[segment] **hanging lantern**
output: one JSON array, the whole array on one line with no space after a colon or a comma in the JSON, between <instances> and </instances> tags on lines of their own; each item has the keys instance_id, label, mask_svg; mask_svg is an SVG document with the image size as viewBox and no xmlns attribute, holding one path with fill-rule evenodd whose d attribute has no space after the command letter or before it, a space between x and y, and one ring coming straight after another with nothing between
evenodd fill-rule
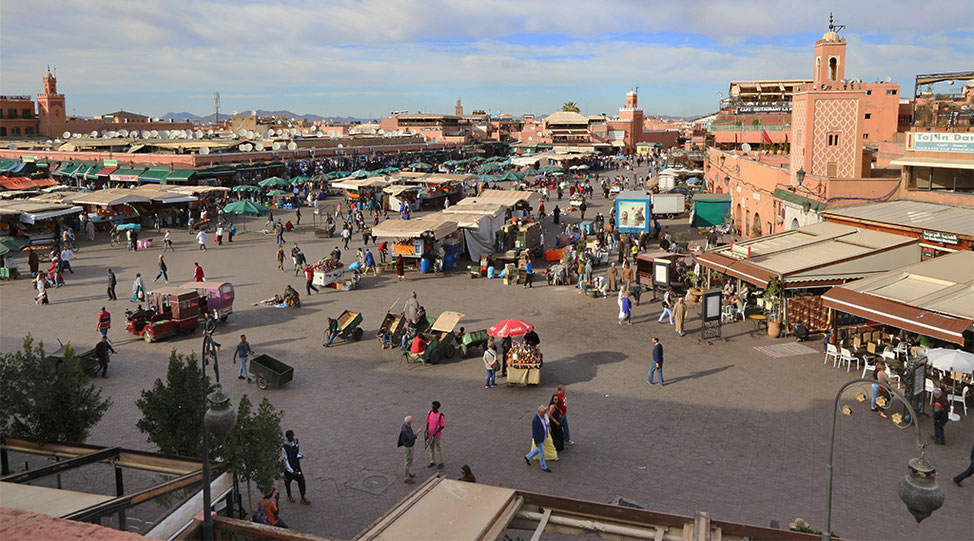
<instances>
[{"instance_id":1,"label":"hanging lantern","mask_svg":"<svg viewBox=\"0 0 974 541\"><path fill-rule=\"evenodd\" d=\"M941 507L944 501L944 494L939 484L936 480L936 468L922 456L918 458L911 459L908 466L909 474L898 483L898 493L900 498L906 505L909 511L915 518L918 524L933 512Z\"/></svg>"},{"instance_id":2,"label":"hanging lantern","mask_svg":"<svg viewBox=\"0 0 974 541\"><path fill-rule=\"evenodd\" d=\"M209 407L204 417L204 426L207 432L213 435L219 443L224 442L235 424L236 420L236 413L231 404L229 396L225 394L222 390L218 390L208 397Z\"/></svg>"}]
</instances>

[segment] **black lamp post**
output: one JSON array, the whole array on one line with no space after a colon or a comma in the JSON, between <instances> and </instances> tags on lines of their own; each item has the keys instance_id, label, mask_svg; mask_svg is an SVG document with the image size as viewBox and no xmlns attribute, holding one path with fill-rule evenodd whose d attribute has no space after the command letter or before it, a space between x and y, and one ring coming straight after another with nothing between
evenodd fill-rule
<instances>
[{"instance_id":1,"label":"black lamp post","mask_svg":"<svg viewBox=\"0 0 974 541\"><path fill-rule=\"evenodd\" d=\"M924 456L926 444L922 440L915 410L908 400L897 390L888 386L884 387L905 405L910 415L909 421L915 426L916 445L921 451L920 456L909 461L908 466L909 473L898 483L898 494L910 513L914 516L918 524L943 505L944 494L936 478L936 469ZM827 473L827 493L825 526L822 533L822 540L831 541L831 511L833 464L836 422L838 410L838 402L843 391L852 385L859 383L875 384L877 380L857 378L843 385L837 392L833 406L833 414ZM866 401L866 397L862 394L859 401ZM900 414L893 414L894 422L898 422L895 417Z\"/></svg>"},{"instance_id":2,"label":"black lamp post","mask_svg":"<svg viewBox=\"0 0 974 541\"><path fill-rule=\"evenodd\" d=\"M213 523L211 515L211 499L209 451L209 433L213 435L220 444L225 440L236 422L236 413L230 403L230 399L219 386L219 372L217 362L217 350L219 346L213 339L210 331L204 330L201 371L203 382L204 403L209 404L203 420L202 475L203 507L203 521L201 528L201 539L215 539ZM210 395L206 395L206 385L205 368L209 360L213 361L217 385L216 391Z\"/></svg>"},{"instance_id":3,"label":"black lamp post","mask_svg":"<svg viewBox=\"0 0 974 541\"><path fill-rule=\"evenodd\" d=\"M800 167L798 171L796 171L796 178L798 186L802 185L806 175L806 172L803 167Z\"/></svg>"}]
</instances>

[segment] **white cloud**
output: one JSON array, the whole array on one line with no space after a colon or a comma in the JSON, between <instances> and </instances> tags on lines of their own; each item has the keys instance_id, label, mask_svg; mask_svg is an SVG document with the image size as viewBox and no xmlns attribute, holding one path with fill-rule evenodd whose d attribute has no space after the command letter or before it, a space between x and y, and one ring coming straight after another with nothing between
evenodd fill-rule
<instances>
[{"instance_id":1,"label":"white cloud","mask_svg":"<svg viewBox=\"0 0 974 541\"><path fill-rule=\"evenodd\" d=\"M526 110L532 87L540 97L555 87L561 94L576 89L593 108L604 112L618 107L621 90L635 83L659 97L659 89L674 89L666 107L688 106L704 111L715 106L714 92L736 79L809 76L812 41L825 29L829 8L848 29L850 75L869 80L889 75L906 85L917 72L969 69L974 9L969 1L938 2L937 9L917 10L914 2L801 2L743 1L649 2L620 0L543 2L496 0L489 2L434 0L295 1L286 3L213 1L125 2L106 0L4 0L0 7L0 92L37 92L44 65L57 64L61 88L78 102L109 108L105 96L155 97L138 108L154 113L197 106L215 89L272 107L289 107L289 98L328 114L355 112L326 110L331 102L350 107L386 109L375 102L396 103L433 95L480 91L497 94L518 92L518 98L495 98ZM632 32L665 32L649 42L627 35ZM965 46L946 36L954 31L968 37ZM540 43L539 35L562 36L552 44Z\"/></svg>"}]
</instances>

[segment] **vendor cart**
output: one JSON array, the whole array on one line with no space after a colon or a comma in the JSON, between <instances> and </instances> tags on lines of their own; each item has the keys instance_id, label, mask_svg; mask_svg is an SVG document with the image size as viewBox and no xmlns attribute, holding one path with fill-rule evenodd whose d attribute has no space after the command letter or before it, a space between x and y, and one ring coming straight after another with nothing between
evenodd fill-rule
<instances>
[{"instance_id":1,"label":"vendor cart","mask_svg":"<svg viewBox=\"0 0 974 541\"><path fill-rule=\"evenodd\" d=\"M352 312L345 310L337 319L339 331L338 337L342 338L347 341L358 341L363 337L364 331L359 326L363 319L361 313Z\"/></svg>"},{"instance_id":2,"label":"vendor cart","mask_svg":"<svg viewBox=\"0 0 974 541\"><path fill-rule=\"evenodd\" d=\"M540 383L540 371L543 364L543 356L539 349L524 343L520 343L514 345L506 355L507 371L507 381L509 385L513 384L526 385L536 385Z\"/></svg>"},{"instance_id":3,"label":"vendor cart","mask_svg":"<svg viewBox=\"0 0 974 541\"><path fill-rule=\"evenodd\" d=\"M250 361L249 372L253 375L256 385L261 389L266 389L269 387L279 387L293 380L294 368L276 359L265 354L261 354Z\"/></svg>"},{"instance_id":4,"label":"vendor cart","mask_svg":"<svg viewBox=\"0 0 974 541\"><path fill-rule=\"evenodd\" d=\"M465 358L475 351L479 348L485 349L489 339L490 338L485 329L462 334L457 338L460 343L459 349L461 357Z\"/></svg>"},{"instance_id":5,"label":"vendor cart","mask_svg":"<svg viewBox=\"0 0 974 541\"><path fill-rule=\"evenodd\" d=\"M316 265L313 277L313 285L321 287L325 287L330 286L337 281L342 280L344 276L345 269L344 265L339 262L332 260L323 260Z\"/></svg>"},{"instance_id":6,"label":"vendor cart","mask_svg":"<svg viewBox=\"0 0 974 541\"><path fill-rule=\"evenodd\" d=\"M75 356L81 369L85 374L94 375L101 369L95 354L95 348L82 353L76 353ZM54 361L56 365L64 361L66 346L58 340L60 345L59 349L45 356L45 360Z\"/></svg>"},{"instance_id":7,"label":"vendor cart","mask_svg":"<svg viewBox=\"0 0 974 541\"><path fill-rule=\"evenodd\" d=\"M415 362L420 362L425 366L427 363L432 364L436 364L439 360L441 355L439 347L439 341L434 335L422 352L417 354L410 352L409 349L404 350L400 361L400 365L404 360L408 363Z\"/></svg>"},{"instance_id":8,"label":"vendor cart","mask_svg":"<svg viewBox=\"0 0 974 541\"><path fill-rule=\"evenodd\" d=\"M460 313L451 311L445 311L432 323L428 333L424 333L424 338L429 342L430 346L436 341L438 351L446 358L451 358L455 356L456 352L456 337L454 330L458 322L465 315Z\"/></svg>"}]
</instances>

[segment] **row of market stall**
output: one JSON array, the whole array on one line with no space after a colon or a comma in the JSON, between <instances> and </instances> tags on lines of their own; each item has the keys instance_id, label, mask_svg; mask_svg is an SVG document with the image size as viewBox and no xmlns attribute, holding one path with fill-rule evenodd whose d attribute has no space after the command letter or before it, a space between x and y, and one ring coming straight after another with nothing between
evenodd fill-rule
<instances>
[{"instance_id":1,"label":"row of market stall","mask_svg":"<svg viewBox=\"0 0 974 541\"><path fill-rule=\"evenodd\" d=\"M441 211L410 220L386 220L371 230L374 237L394 239L391 254L420 260L442 257L444 269L452 268L464 252L474 261L479 261L483 255L490 256L498 252L498 236L515 219L520 220L541 201L538 192L520 191L486 190L476 197L467 197ZM526 250L538 246L524 246Z\"/></svg>"}]
</instances>

